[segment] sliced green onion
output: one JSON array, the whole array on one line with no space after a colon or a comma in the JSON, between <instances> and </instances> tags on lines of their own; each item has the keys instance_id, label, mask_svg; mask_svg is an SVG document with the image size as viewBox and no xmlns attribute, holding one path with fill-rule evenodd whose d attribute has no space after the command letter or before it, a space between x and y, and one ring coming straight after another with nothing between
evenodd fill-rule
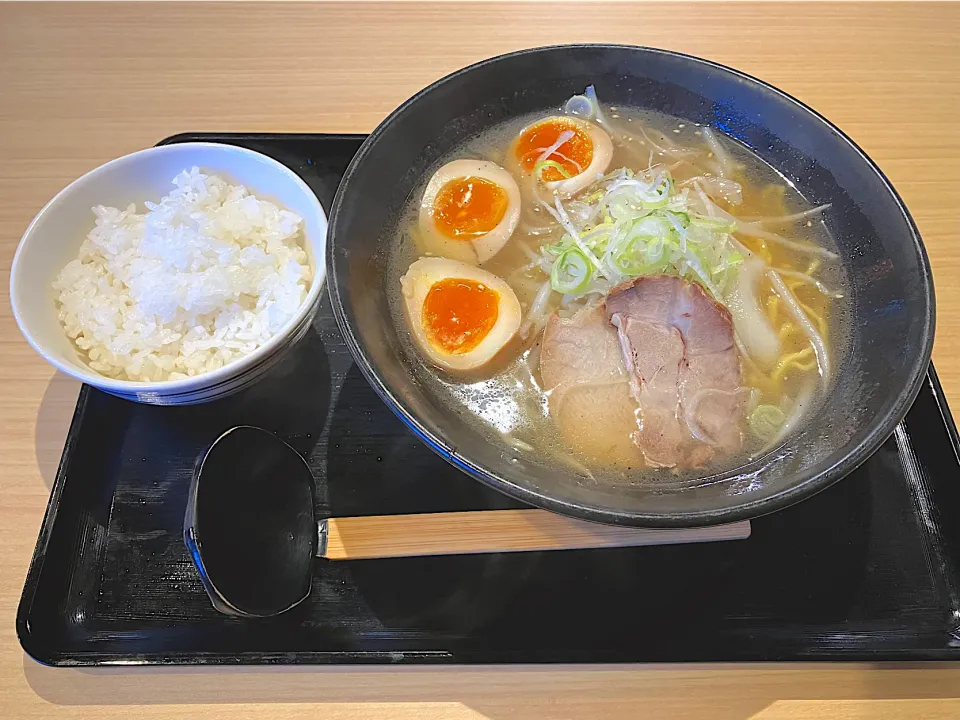
<instances>
[{"instance_id":1,"label":"sliced green onion","mask_svg":"<svg viewBox=\"0 0 960 720\"><path fill-rule=\"evenodd\" d=\"M695 226L719 233L732 233L736 228L736 223L720 218L712 218L698 215L690 216L690 223Z\"/></svg>"},{"instance_id":2,"label":"sliced green onion","mask_svg":"<svg viewBox=\"0 0 960 720\"><path fill-rule=\"evenodd\" d=\"M642 207L647 210L654 210L663 209L667 207L669 201L667 197L664 197L656 201L641 201Z\"/></svg>"},{"instance_id":3,"label":"sliced green onion","mask_svg":"<svg viewBox=\"0 0 960 720\"><path fill-rule=\"evenodd\" d=\"M552 168L557 170L564 178L568 179L574 176L560 163L554 160L546 159L535 164L534 169L538 179L542 180L542 171L547 168Z\"/></svg>"},{"instance_id":4,"label":"sliced green onion","mask_svg":"<svg viewBox=\"0 0 960 720\"><path fill-rule=\"evenodd\" d=\"M628 179L634 177L634 172L629 168L620 168L610 172L598 179L598 183L605 183L614 180L618 180L626 178ZM601 190L600 195L605 194Z\"/></svg>"},{"instance_id":5,"label":"sliced green onion","mask_svg":"<svg viewBox=\"0 0 960 720\"><path fill-rule=\"evenodd\" d=\"M591 265L584 253L577 247L570 247L561 254L554 263L551 270L551 287L556 291L563 294L575 294L582 293L589 284L592 274Z\"/></svg>"},{"instance_id":6,"label":"sliced green onion","mask_svg":"<svg viewBox=\"0 0 960 720\"><path fill-rule=\"evenodd\" d=\"M618 271L631 277L637 277L658 271L664 267L663 258L663 243L661 237L647 236L635 236L630 238L623 249L612 256L612 262Z\"/></svg>"},{"instance_id":7,"label":"sliced green onion","mask_svg":"<svg viewBox=\"0 0 960 720\"><path fill-rule=\"evenodd\" d=\"M777 436L786 421L785 415L779 407L772 405L760 405L748 416L748 423L752 432L759 438L766 441L771 440Z\"/></svg>"},{"instance_id":8,"label":"sliced green onion","mask_svg":"<svg viewBox=\"0 0 960 720\"><path fill-rule=\"evenodd\" d=\"M560 241L542 248L543 267L549 267L553 289L574 299L595 291L605 291L625 279L660 273L673 274L698 283L719 300L731 277L729 271L745 259L730 238L732 220L715 217L706 217L692 212L688 192L677 188L668 171L660 165L656 170L636 173L623 168L608 173L593 184L586 195L576 200L577 215L586 225L575 227L558 197L554 206L543 205L567 231ZM560 163L545 161L537 168L557 167Z\"/></svg>"},{"instance_id":9,"label":"sliced green onion","mask_svg":"<svg viewBox=\"0 0 960 720\"><path fill-rule=\"evenodd\" d=\"M669 175L664 174L657 177L652 185L645 187L638 183L635 191L637 197L644 208L649 209L659 209L664 208L668 205L673 187L673 182Z\"/></svg>"},{"instance_id":10,"label":"sliced green onion","mask_svg":"<svg viewBox=\"0 0 960 720\"><path fill-rule=\"evenodd\" d=\"M670 194L673 184L668 176L662 184L653 189L653 197L646 197L642 199L643 206L647 209L662 209L667 207L670 201Z\"/></svg>"}]
</instances>

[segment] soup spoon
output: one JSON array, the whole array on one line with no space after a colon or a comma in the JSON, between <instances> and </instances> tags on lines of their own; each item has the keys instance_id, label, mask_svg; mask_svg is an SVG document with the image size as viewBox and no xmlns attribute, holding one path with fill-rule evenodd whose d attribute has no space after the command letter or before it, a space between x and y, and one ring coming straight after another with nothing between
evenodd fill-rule
<instances>
[{"instance_id":1,"label":"soup spoon","mask_svg":"<svg viewBox=\"0 0 960 720\"><path fill-rule=\"evenodd\" d=\"M253 426L239 426L224 432L199 460L192 479L184 523L184 541L214 607L224 614L247 617L267 617L287 611L309 597L316 557L331 560L351 560L429 555L620 547L740 539L750 536L750 522L705 528L655 529L610 526L579 520L537 509L454 512L316 519L313 476L303 456L275 435Z\"/></svg>"}]
</instances>

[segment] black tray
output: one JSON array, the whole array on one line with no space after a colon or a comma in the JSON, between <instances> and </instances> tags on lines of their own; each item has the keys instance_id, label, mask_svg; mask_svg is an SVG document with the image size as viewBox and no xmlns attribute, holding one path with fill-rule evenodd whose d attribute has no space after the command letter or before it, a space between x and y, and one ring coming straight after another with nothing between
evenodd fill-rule
<instances>
[{"instance_id":1,"label":"black tray","mask_svg":"<svg viewBox=\"0 0 960 720\"><path fill-rule=\"evenodd\" d=\"M797 506L754 521L750 540L702 545L334 562L318 561L312 593L305 604L269 621L230 618L213 611L183 545L180 528L196 455L229 426L252 423L275 431L306 456L318 479L318 514L354 515L507 508L519 505L467 477L428 450L381 404L352 362L325 301L312 331L264 381L234 397L192 408L148 408L83 387L17 614L17 630L24 649L40 662L62 665L125 663L487 663L960 658L960 479L956 431L932 368L916 403L893 437L852 476ZM181 135L164 141L209 140L238 144L273 156L301 174L328 208L342 172L363 138L355 136L295 135Z\"/></svg>"}]
</instances>

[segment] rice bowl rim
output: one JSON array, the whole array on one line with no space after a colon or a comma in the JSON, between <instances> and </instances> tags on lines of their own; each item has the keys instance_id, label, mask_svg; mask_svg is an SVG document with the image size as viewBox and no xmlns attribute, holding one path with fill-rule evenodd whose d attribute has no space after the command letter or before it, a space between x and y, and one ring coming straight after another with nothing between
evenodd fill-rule
<instances>
[{"instance_id":1,"label":"rice bowl rim","mask_svg":"<svg viewBox=\"0 0 960 720\"><path fill-rule=\"evenodd\" d=\"M148 155L177 154L197 150L208 150L245 156L290 179L312 204L321 221L324 237L328 219L320 200L303 179L287 166L264 154L238 146L211 142L188 142L146 148L111 160L91 170L72 181L47 202L31 221L22 235L11 265L9 292L12 312L18 327L29 345L46 361L61 372L108 392L134 399L141 393L164 396L198 391L208 386L220 384L253 368L282 347L290 336L319 303L326 276L326 244L325 237L312 244L307 242L304 234L304 248L312 261L313 278L303 301L296 312L269 340L252 352L211 371L176 380L146 381L120 380L108 377L78 363L65 363L53 356L36 339L24 321L17 302L18 282L23 249L34 239L35 229L42 219L54 214L62 199L81 186L95 182L101 176L126 165L134 165ZM257 196L257 189L250 183L227 178L231 183L244 185L252 195ZM217 174L221 172L215 168L201 165L201 169ZM287 209L281 201L276 202L283 209Z\"/></svg>"}]
</instances>

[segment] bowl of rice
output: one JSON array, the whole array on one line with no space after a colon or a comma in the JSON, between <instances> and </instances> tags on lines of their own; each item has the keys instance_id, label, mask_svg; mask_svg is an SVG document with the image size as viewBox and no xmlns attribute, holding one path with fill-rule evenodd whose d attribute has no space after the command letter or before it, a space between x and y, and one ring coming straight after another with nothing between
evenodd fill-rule
<instances>
[{"instance_id":1,"label":"bowl of rice","mask_svg":"<svg viewBox=\"0 0 960 720\"><path fill-rule=\"evenodd\" d=\"M55 196L36 216L23 235L11 268L10 296L14 316L25 338L45 359L61 371L109 393L140 402L170 405L201 403L232 393L254 382L309 330L324 283L326 216L317 196L295 172L265 155L239 147L212 143L184 143L155 147L118 158L80 177Z\"/></svg>"}]
</instances>

